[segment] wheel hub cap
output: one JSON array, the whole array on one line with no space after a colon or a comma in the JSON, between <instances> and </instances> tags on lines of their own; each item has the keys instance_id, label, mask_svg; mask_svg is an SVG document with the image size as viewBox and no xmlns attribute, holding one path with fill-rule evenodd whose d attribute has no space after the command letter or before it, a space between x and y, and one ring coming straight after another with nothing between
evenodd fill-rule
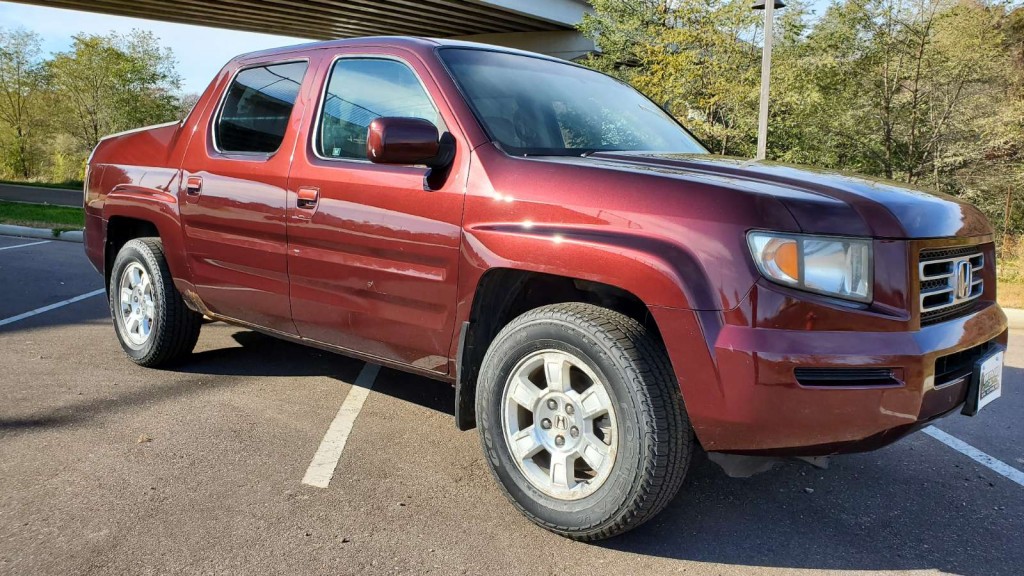
<instances>
[{"instance_id":1,"label":"wheel hub cap","mask_svg":"<svg viewBox=\"0 0 1024 576\"><path fill-rule=\"evenodd\" d=\"M565 500L575 500L593 493L607 479L615 460L617 445L614 408L604 384L587 364L572 354L554 350L544 350L529 355L517 365L505 386L502 403L502 427L509 450L519 469L533 486L549 496Z\"/></svg>"},{"instance_id":2,"label":"wheel hub cap","mask_svg":"<svg viewBox=\"0 0 1024 576\"><path fill-rule=\"evenodd\" d=\"M153 286L149 275L140 263L134 262L127 266L122 274L119 286L117 320L120 324L124 335L129 344L135 347L141 347L148 339L152 331L156 313L156 306L153 293Z\"/></svg>"}]
</instances>

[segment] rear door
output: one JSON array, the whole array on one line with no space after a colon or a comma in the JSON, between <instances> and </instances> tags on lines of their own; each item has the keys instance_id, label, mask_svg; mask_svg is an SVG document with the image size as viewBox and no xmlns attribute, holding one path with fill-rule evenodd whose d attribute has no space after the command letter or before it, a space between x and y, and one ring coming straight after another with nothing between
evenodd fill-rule
<instances>
[{"instance_id":1,"label":"rear door","mask_svg":"<svg viewBox=\"0 0 1024 576\"><path fill-rule=\"evenodd\" d=\"M330 64L323 85L316 89L319 98L312 122L307 122L300 147L296 151L289 183L288 256L293 319L301 336L433 372L446 373L448 353L454 327L461 226L468 155L448 110L441 108L437 89L422 63L412 56L363 49L357 54L339 54ZM431 190L424 189L425 166L374 165L365 159L367 128L373 119L383 116L422 117L434 123L442 133L451 130L458 143L454 165L442 184Z\"/></svg>"},{"instance_id":2,"label":"rear door","mask_svg":"<svg viewBox=\"0 0 1024 576\"><path fill-rule=\"evenodd\" d=\"M291 320L288 293L286 246L287 178L292 154L305 106L300 92L308 76L309 61L304 59L246 64L235 73L218 106L201 121L185 155L179 204L191 271L199 296L214 313L292 335L296 332Z\"/></svg>"}]
</instances>

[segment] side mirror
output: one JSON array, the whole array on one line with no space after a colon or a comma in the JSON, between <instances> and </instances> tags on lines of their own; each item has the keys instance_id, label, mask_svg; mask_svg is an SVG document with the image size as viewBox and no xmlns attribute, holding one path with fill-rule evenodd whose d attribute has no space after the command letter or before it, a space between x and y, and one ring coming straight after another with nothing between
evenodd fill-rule
<instances>
[{"instance_id":1,"label":"side mirror","mask_svg":"<svg viewBox=\"0 0 1024 576\"><path fill-rule=\"evenodd\" d=\"M374 163L408 165L422 164L434 168L445 166L452 161L453 150L449 150L449 139L440 138L437 129L431 122L420 118L400 117L381 117L372 121L368 129L366 158Z\"/></svg>"}]
</instances>

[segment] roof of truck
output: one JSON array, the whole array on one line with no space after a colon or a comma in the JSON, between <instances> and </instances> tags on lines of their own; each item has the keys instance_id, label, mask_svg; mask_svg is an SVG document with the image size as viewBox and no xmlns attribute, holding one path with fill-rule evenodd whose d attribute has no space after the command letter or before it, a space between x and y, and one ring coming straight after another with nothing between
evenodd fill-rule
<instances>
[{"instance_id":1,"label":"roof of truck","mask_svg":"<svg viewBox=\"0 0 1024 576\"><path fill-rule=\"evenodd\" d=\"M560 59L542 54L511 48L489 44L459 40L404 36L372 36L366 37L321 41L278 47L239 55L235 60L240 60L314 50L360 46L394 46L406 48L412 50L432 49L441 46L448 46L491 50L531 56L554 60Z\"/></svg>"}]
</instances>

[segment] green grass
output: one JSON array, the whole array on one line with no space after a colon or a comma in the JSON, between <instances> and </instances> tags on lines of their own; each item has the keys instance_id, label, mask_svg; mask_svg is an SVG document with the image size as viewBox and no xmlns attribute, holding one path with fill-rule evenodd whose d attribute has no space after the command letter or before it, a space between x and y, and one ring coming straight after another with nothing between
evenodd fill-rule
<instances>
[{"instance_id":1,"label":"green grass","mask_svg":"<svg viewBox=\"0 0 1024 576\"><path fill-rule=\"evenodd\" d=\"M52 229L56 231L79 230L84 228L84 211L80 208L0 201L0 224L7 224Z\"/></svg>"},{"instance_id":2,"label":"green grass","mask_svg":"<svg viewBox=\"0 0 1024 576\"><path fill-rule=\"evenodd\" d=\"M46 188L52 188L76 190L81 190L83 186L83 183L78 181L56 182L23 181L11 180L0 180L0 184L6 184L22 186Z\"/></svg>"}]
</instances>

